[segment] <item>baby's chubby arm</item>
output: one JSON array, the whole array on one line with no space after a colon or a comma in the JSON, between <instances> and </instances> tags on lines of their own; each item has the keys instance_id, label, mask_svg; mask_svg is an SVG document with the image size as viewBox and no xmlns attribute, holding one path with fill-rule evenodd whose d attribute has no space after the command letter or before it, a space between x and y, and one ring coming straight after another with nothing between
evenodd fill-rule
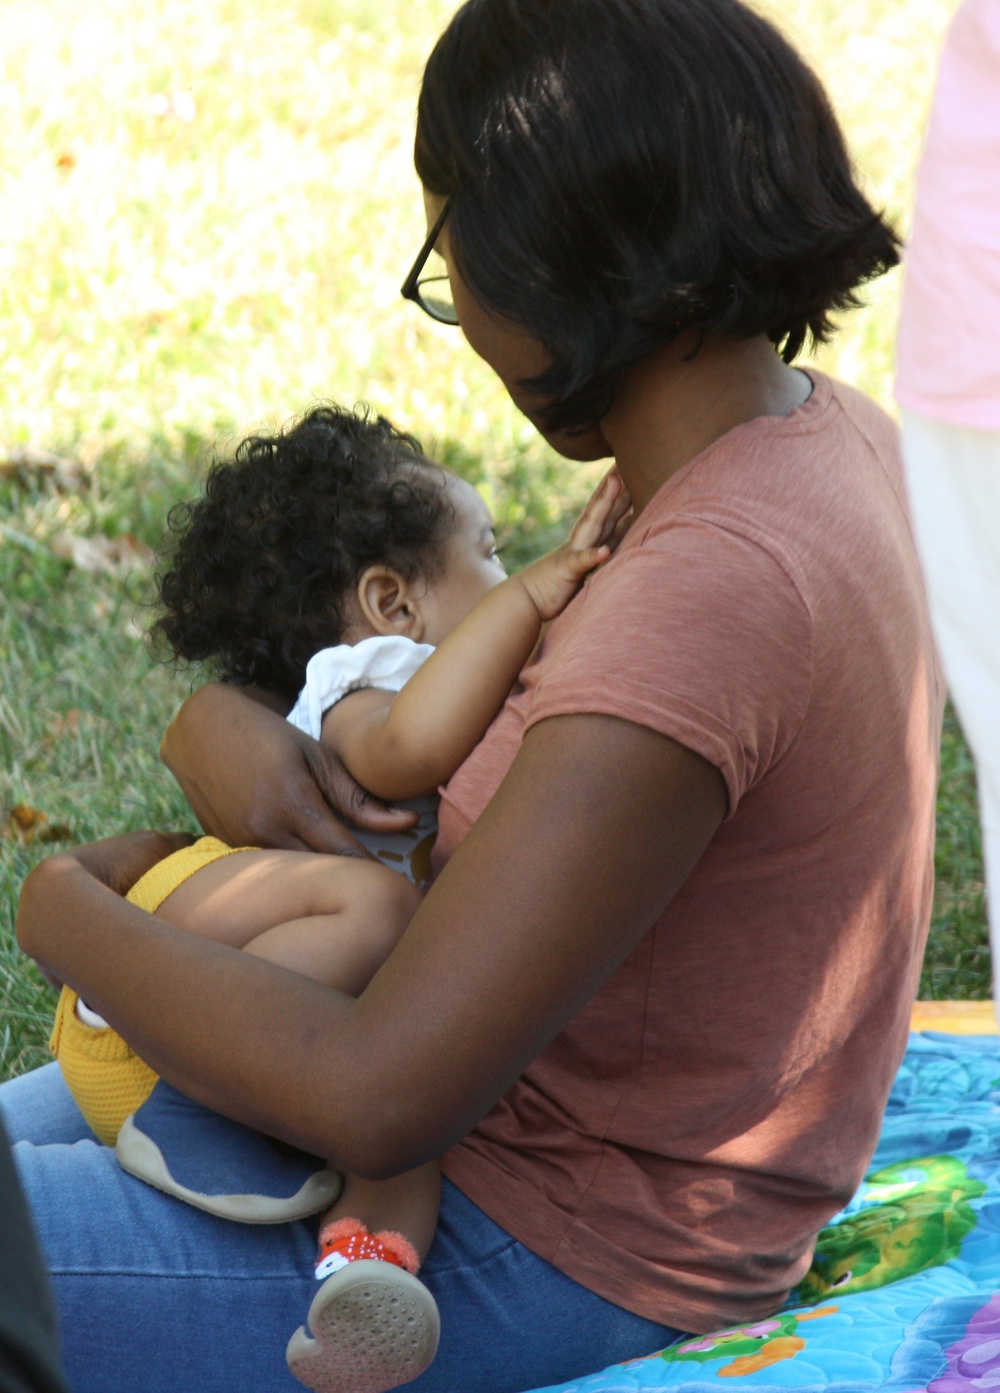
<instances>
[{"instance_id":1,"label":"baby's chubby arm","mask_svg":"<svg viewBox=\"0 0 1000 1393\"><path fill-rule=\"evenodd\" d=\"M611 470L588 501L565 544L491 589L397 694L371 690L357 691L336 704L324 717L321 740L336 751L352 775L378 798L396 801L431 793L457 770L493 721L537 641L542 624L558 615L576 592L583 578L610 556L630 500L616 469Z\"/></svg>"}]
</instances>

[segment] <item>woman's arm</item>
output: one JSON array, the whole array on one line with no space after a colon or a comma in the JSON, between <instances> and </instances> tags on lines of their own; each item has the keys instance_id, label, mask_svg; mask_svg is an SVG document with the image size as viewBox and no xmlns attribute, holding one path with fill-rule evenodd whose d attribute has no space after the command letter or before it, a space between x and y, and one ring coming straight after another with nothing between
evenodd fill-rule
<instances>
[{"instance_id":1,"label":"woman's arm","mask_svg":"<svg viewBox=\"0 0 1000 1393\"><path fill-rule=\"evenodd\" d=\"M543 623L557 616L571 599L585 575L611 555L610 541L630 502L619 475L611 469L582 511L566 543L489 591L396 695L371 689L355 692L338 702L324 716L321 742L333 749L360 784L380 798L395 801L432 793L455 772L486 733L535 646Z\"/></svg>"},{"instance_id":2,"label":"woman's arm","mask_svg":"<svg viewBox=\"0 0 1000 1393\"><path fill-rule=\"evenodd\" d=\"M26 881L19 918L21 945L55 975L76 987L168 1081L210 1106L372 1177L397 1173L443 1151L466 1133L602 984L666 908L713 835L727 806L722 777L712 765L671 739L617 718L591 715L554 717L530 729L506 780L427 896L395 952L356 1001L248 955L173 928L118 898L104 883L111 872L93 848L45 861Z\"/></svg>"}]
</instances>

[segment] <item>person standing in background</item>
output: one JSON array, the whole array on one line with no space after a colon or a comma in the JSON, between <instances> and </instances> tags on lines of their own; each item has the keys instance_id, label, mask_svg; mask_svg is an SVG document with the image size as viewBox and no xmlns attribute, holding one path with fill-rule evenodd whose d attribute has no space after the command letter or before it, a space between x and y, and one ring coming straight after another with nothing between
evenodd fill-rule
<instances>
[{"instance_id":1,"label":"person standing in background","mask_svg":"<svg viewBox=\"0 0 1000 1393\"><path fill-rule=\"evenodd\" d=\"M947 35L918 179L913 231L910 240L898 340L896 395L902 409L905 465L915 531L926 578L933 626L952 697L976 764L993 962L1000 962L1000 0L963 0Z\"/></svg>"}]
</instances>

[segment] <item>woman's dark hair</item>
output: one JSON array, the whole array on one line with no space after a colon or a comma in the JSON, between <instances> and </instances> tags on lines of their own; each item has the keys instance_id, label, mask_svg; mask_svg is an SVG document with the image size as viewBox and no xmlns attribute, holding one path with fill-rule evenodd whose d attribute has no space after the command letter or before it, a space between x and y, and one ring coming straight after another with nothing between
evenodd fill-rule
<instances>
[{"instance_id":1,"label":"woman's dark hair","mask_svg":"<svg viewBox=\"0 0 1000 1393\"><path fill-rule=\"evenodd\" d=\"M467 0L439 40L427 63L418 111L415 162L425 188L452 201L447 232L457 268L480 304L530 331L553 355L548 371L522 384L554 398L546 422L551 429L585 429L603 416L625 371L682 332L767 335L790 362L806 342L830 337L830 312L857 305L856 288L898 262L898 239L856 186L838 124L818 79L772 25L735 0Z\"/></svg>"},{"instance_id":2,"label":"woman's dark hair","mask_svg":"<svg viewBox=\"0 0 1000 1393\"><path fill-rule=\"evenodd\" d=\"M433 575L441 562L436 549L448 533L454 515L444 486L445 472L427 461L418 442L362 407L351 411L323 404L275 435L253 435L240 443L232 460L216 462L209 471L202 498L173 508L168 525L176 537L156 581L163 613L150 628L154 646L185 662L206 661L223 680L260 686L291 699L300 691L310 656L340 641L347 616L345 601L368 566L381 562L411 580L417 574Z\"/></svg>"}]
</instances>

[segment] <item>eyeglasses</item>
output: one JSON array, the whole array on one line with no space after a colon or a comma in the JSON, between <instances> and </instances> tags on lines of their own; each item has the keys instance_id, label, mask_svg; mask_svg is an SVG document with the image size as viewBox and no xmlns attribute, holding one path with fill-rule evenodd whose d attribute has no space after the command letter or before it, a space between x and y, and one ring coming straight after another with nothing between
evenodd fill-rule
<instances>
[{"instance_id":1,"label":"eyeglasses","mask_svg":"<svg viewBox=\"0 0 1000 1393\"><path fill-rule=\"evenodd\" d=\"M435 249L435 244L451 210L451 198L447 197L443 206L401 288L402 296L417 303L429 316L441 323L456 326L459 321L444 260Z\"/></svg>"}]
</instances>

